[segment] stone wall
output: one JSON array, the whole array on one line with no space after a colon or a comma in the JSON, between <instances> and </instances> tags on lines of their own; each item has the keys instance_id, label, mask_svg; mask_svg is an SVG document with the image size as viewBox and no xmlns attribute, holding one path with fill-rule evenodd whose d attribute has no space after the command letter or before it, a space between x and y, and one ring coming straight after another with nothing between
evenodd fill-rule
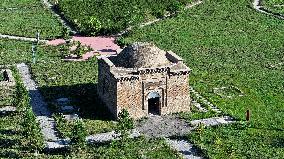
<instances>
[{"instance_id":1,"label":"stone wall","mask_svg":"<svg viewBox=\"0 0 284 159\"><path fill-rule=\"evenodd\" d=\"M110 69L111 69L110 65L103 60L100 59L98 62L99 63L98 72L98 84L97 88L98 94L101 99L103 102L108 108L114 116L115 118L117 115L117 106L116 108L117 102L117 81L113 75L111 74Z\"/></svg>"},{"instance_id":2,"label":"stone wall","mask_svg":"<svg viewBox=\"0 0 284 159\"><path fill-rule=\"evenodd\" d=\"M157 93L160 97L159 112L156 112L162 115L172 113L190 111L190 103L191 101L189 93L189 85L188 81L189 77L190 69L184 65L181 58L171 51L167 51L165 56L171 63L163 66L147 68L144 67L136 68L115 67L113 57L99 57L98 93L100 97L115 117L117 117L119 112L124 108L128 111L132 118L137 119L148 116L148 97L151 92ZM129 63L129 61L125 60L123 62Z\"/></svg>"},{"instance_id":3,"label":"stone wall","mask_svg":"<svg viewBox=\"0 0 284 159\"><path fill-rule=\"evenodd\" d=\"M117 87L117 100L118 111L124 108L128 110L131 116L136 119L146 116L148 116L148 97L149 93L153 92L157 92L161 96L160 101L160 113L161 115L185 111L190 111L190 102L191 100L189 94L188 73L173 76L169 76L165 71L164 73L144 74L140 76L139 80L131 80L118 82Z\"/></svg>"},{"instance_id":4,"label":"stone wall","mask_svg":"<svg viewBox=\"0 0 284 159\"><path fill-rule=\"evenodd\" d=\"M138 80L129 80L121 81L117 83L117 93L118 91L117 97L118 101L117 102L117 106L119 111L123 109L123 108L127 110L130 114L132 118L140 118L147 115L147 111L143 110L142 103L142 87L140 79Z\"/></svg>"},{"instance_id":5,"label":"stone wall","mask_svg":"<svg viewBox=\"0 0 284 159\"><path fill-rule=\"evenodd\" d=\"M178 112L183 112L190 111L190 104L191 100L189 92L189 82L188 84L189 75L187 74L179 74L181 75L169 76L169 78L167 80L167 106L163 108L161 114L166 114Z\"/></svg>"}]
</instances>

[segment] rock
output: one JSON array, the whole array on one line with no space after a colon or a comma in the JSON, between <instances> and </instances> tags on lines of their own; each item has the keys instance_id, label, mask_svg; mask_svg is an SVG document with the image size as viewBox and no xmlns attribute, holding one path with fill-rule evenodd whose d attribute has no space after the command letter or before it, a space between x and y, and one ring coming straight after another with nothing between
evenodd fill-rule
<instances>
[{"instance_id":1,"label":"rock","mask_svg":"<svg viewBox=\"0 0 284 159\"><path fill-rule=\"evenodd\" d=\"M63 116L65 119L71 121L69 120L74 120L79 119L79 118L78 114L65 114L67 115L63 115Z\"/></svg>"},{"instance_id":2,"label":"rock","mask_svg":"<svg viewBox=\"0 0 284 159\"><path fill-rule=\"evenodd\" d=\"M60 98L56 100L58 105L59 105L63 106L64 104L64 106L69 104L70 102L71 101L67 98Z\"/></svg>"},{"instance_id":3,"label":"rock","mask_svg":"<svg viewBox=\"0 0 284 159\"><path fill-rule=\"evenodd\" d=\"M61 106L61 109L62 113L71 113L75 111L75 110L74 106Z\"/></svg>"}]
</instances>

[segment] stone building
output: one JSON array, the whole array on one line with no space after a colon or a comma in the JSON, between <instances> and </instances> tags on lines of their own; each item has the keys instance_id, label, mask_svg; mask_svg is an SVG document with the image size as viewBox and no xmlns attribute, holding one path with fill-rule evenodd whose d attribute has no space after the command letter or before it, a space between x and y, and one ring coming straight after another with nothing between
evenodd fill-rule
<instances>
[{"instance_id":1,"label":"stone building","mask_svg":"<svg viewBox=\"0 0 284 159\"><path fill-rule=\"evenodd\" d=\"M122 50L122 52L114 56L102 56L98 57L98 87L97 87L99 96L111 112L116 117L123 108L127 110L133 118L137 119L148 115L149 113L161 115L185 111L190 111L190 102L188 78L191 70L184 64L182 59L174 53L170 51L164 51L149 43L135 43Z\"/></svg>"}]
</instances>

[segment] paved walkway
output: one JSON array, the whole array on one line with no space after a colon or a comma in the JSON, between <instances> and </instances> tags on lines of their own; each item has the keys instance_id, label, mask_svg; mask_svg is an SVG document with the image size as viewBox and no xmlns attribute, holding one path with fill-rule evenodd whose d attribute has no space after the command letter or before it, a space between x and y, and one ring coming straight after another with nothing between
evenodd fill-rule
<instances>
[{"instance_id":1,"label":"paved walkway","mask_svg":"<svg viewBox=\"0 0 284 159\"><path fill-rule=\"evenodd\" d=\"M226 116L222 117L216 117L204 119L196 120L191 121L190 124L194 126L196 126L200 124L204 124L206 126L211 126L220 125L234 123L235 121L232 117Z\"/></svg>"},{"instance_id":2,"label":"paved walkway","mask_svg":"<svg viewBox=\"0 0 284 159\"><path fill-rule=\"evenodd\" d=\"M202 157L198 154L198 150L195 148L194 148L193 144L192 144L185 140L181 140L173 139L166 138L166 142L174 149L178 151L178 152L182 154L185 159L203 159L203 157Z\"/></svg>"},{"instance_id":3,"label":"paved walkway","mask_svg":"<svg viewBox=\"0 0 284 159\"><path fill-rule=\"evenodd\" d=\"M98 54L98 53L101 55L110 55L119 53L121 51L120 47L116 44L115 43L115 38L113 37L105 37L101 36L95 37L87 37L77 36L73 36L72 39L74 41L78 41L83 45L88 46L94 50L95 51L88 52L85 54L84 54L82 59L85 60ZM56 39L47 42L47 45L51 45L55 46L66 43L64 39Z\"/></svg>"},{"instance_id":4,"label":"paved walkway","mask_svg":"<svg viewBox=\"0 0 284 159\"><path fill-rule=\"evenodd\" d=\"M86 141L90 143L100 143L109 142L113 140L119 140L120 134L116 134L115 131L112 131L110 132L97 134L89 136L86 139ZM130 131L129 138L135 138L141 136L140 132L135 129L131 130Z\"/></svg>"},{"instance_id":5,"label":"paved walkway","mask_svg":"<svg viewBox=\"0 0 284 159\"><path fill-rule=\"evenodd\" d=\"M7 35L0 34L0 38L4 38L8 39L17 40L28 41L35 42L38 40L35 38L30 38L17 36ZM46 40L39 40L39 42L47 43L46 42L48 41Z\"/></svg>"},{"instance_id":6,"label":"paved walkway","mask_svg":"<svg viewBox=\"0 0 284 159\"><path fill-rule=\"evenodd\" d=\"M61 148L65 147L67 143L66 140L60 139L57 132L55 129L55 122L51 115L52 115L48 108L47 104L45 103L41 94L39 91L37 86L35 82L31 77L28 66L26 64L22 63L17 65L17 69L18 69L25 87L29 92L29 93L31 100L30 102L34 113L36 116L37 121L39 122L42 133L46 142L46 148L50 149Z\"/></svg>"}]
</instances>

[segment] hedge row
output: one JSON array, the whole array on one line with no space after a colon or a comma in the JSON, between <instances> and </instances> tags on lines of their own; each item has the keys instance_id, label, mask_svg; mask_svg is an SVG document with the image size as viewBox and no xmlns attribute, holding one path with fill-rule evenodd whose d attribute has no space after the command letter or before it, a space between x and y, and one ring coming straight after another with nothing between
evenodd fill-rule
<instances>
[{"instance_id":1,"label":"hedge row","mask_svg":"<svg viewBox=\"0 0 284 159\"><path fill-rule=\"evenodd\" d=\"M130 26L146 21L150 19L157 18L164 16L167 12L174 13L182 9L191 0L79 0L59 0L56 4L56 8L81 32L88 35L92 35L98 32L102 34L109 34L116 33L125 29Z\"/></svg>"}]
</instances>

